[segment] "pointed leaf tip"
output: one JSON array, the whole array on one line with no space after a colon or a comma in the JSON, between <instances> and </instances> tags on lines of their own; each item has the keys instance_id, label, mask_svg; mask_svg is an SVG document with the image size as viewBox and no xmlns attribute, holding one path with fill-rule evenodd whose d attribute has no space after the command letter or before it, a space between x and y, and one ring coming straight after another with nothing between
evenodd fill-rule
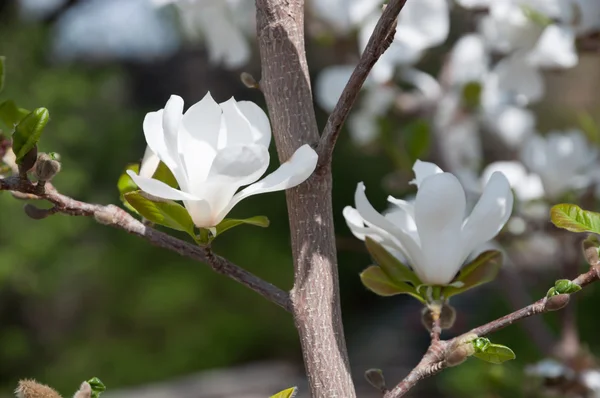
<instances>
[{"instance_id":1,"label":"pointed leaf tip","mask_svg":"<svg viewBox=\"0 0 600 398\"><path fill-rule=\"evenodd\" d=\"M230 229L244 224L256 226L264 228L269 227L270 223L269 219L265 216L255 216L250 218L244 219L225 219L220 223L216 227L216 236L218 236L224 232Z\"/></svg>"},{"instance_id":2,"label":"pointed leaf tip","mask_svg":"<svg viewBox=\"0 0 600 398\"><path fill-rule=\"evenodd\" d=\"M297 394L298 391L296 386L291 388L287 389L280 392L270 397L271 398L294 398Z\"/></svg>"},{"instance_id":3,"label":"pointed leaf tip","mask_svg":"<svg viewBox=\"0 0 600 398\"><path fill-rule=\"evenodd\" d=\"M573 232L592 232L600 235L600 213L593 212L581 209L579 206L572 204L559 204L552 207L550 213L552 223L557 227Z\"/></svg>"},{"instance_id":4,"label":"pointed leaf tip","mask_svg":"<svg viewBox=\"0 0 600 398\"><path fill-rule=\"evenodd\" d=\"M45 127L49 120L49 111L45 108L37 108L22 119L17 125L12 136L13 143L12 147L15 154L17 163L19 163L24 156L35 147Z\"/></svg>"}]
</instances>

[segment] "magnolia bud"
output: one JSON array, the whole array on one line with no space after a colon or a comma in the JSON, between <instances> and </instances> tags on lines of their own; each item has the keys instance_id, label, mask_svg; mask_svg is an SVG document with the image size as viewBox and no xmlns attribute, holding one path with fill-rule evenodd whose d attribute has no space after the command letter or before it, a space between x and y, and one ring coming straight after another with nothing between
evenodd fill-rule
<instances>
[{"instance_id":1,"label":"magnolia bud","mask_svg":"<svg viewBox=\"0 0 600 398\"><path fill-rule=\"evenodd\" d=\"M242 72L240 76L240 78L242 82L246 87L251 88L257 89L259 88L259 84L251 74L246 72Z\"/></svg>"},{"instance_id":2,"label":"magnolia bud","mask_svg":"<svg viewBox=\"0 0 600 398\"><path fill-rule=\"evenodd\" d=\"M464 362L467 358L475 353L475 349L473 345L473 340L477 338L477 334L469 334L462 337L457 338L450 346L447 350L446 359L446 364L451 367L456 366Z\"/></svg>"},{"instance_id":3,"label":"magnolia bud","mask_svg":"<svg viewBox=\"0 0 600 398\"><path fill-rule=\"evenodd\" d=\"M383 373L381 369L368 369L365 373L365 377L368 382L374 387L381 391L386 391L387 389Z\"/></svg>"},{"instance_id":4,"label":"magnolia bud","mask_svg":"<svg viewBox=\"0 0 600 398\"><path fill-rule=\"evenodd\" d=\"M545 304L544 309L548 311L556 311L561 309L565 307L569 303L570 299L570 294L559 294L547 298Z\"/></svg>"},{"instance_id":5,"label":"magnolia bud","mask_svg":"<svg viewBox=\"0 0 600 398\"><path fill-rule=\"evenodd\" d=\"M60 394L59 394L53 389L45 385L38 383L33 380L21 380L15 392L16 398L61 398Z\"/></svg>"},{"instance_id":6,"label":"magnolia bud","mask_svg":"<svg viewBox=\"0 0 600 398\"><path fill-rule=\"evenodd\" d=\"M589 235L582 243L582 247L586 260L590 265L594 266L599 264L599 253L598 248L599 250L600 243L598 239L595 235Z\"/></svg>"},{"instance_id":7,"label":"magnolia bud","mask_svg":"<svg viewBox=\"0 0 600 398\"><path fill-rule=\"evenodd\" d=\"M51 209L45 209L39 208L33 205L28 203L29 204L25 204L24 209L26 215L35 220L40 220L45 218L55 213L55 210Z\"/></svg>"},{"instance_id":8,"label":"magnolia bud","mask_svg":"<svg viewBox=\"0 0 600 398\"><path fill-rule=\"evenodd\" d=\"M92 396L92 388L88 382L84 381L81 385L79 389L75 394L73 398L91 398Z\"/></svg>"},{"instance_id":9,"label":"magnolia bud","mask_svg":"<svg viewBox=\"0 0 600 398\"><path fill-rule=\"evenodd\" d=\"M51 155L44 153L40 153L37 158L37 161L35 167L35 172L36 176L39 181L50 181L61 169L61 165L59 161L54 159Z\"/></svg>"}]
</instances>

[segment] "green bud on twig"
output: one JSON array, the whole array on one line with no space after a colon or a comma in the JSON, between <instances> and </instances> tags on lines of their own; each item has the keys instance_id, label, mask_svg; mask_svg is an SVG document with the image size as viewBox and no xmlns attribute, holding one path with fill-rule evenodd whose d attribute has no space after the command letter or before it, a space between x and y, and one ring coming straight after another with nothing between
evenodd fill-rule
<instances>
[{"instance_id":1,"label":"green bud on twig","mask_svg":"<svg viewBox=\"0 0 600 398\"><path fill-rule=\"evenodd\" d=\"M570 294L558 294L547 298L544 308L548 311L556 311L561 309L565 307L569 303L570 299Z\"/></svg>"}]
</instances>

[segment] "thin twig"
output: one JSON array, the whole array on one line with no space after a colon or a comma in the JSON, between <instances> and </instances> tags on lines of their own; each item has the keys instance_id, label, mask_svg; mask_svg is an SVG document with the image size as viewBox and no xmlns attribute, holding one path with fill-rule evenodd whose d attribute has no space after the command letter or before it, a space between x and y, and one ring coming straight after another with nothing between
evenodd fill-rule
<instances>
[{"instance_id":1,"label":"thin twig","mask_svg":"<svg viewBox=\"0 0 600 398\"><path fill-rule=\"evenodd\" d=\"M442 333L440 314L432 313L433 319L432 326L430 335L432 343L438 341L440 341L441 331Z\"/></svg>"},{"instance_id":2,"label":"thin twig","mask_svg":"<svg viewBox=\"0 0 600 398\"><path fill-rule=\"evenodd\" d=\"M441 340L433 342L418 365L410 372L408 376L395 387L383 396L386 398L401 398L421 380L434 375L450 365L445 361L449 353L449 348L471 336L476 336L481 337L497 331L514 323L530 316L550 311L546 306L547 298L542 298L534 303L500 318L478 327L453 339L446 341ZM572 281L583 288L589 284L600 279L600 267L592 267L588 272L580 275Z\"/></svg>"},{"instance_id":3,"label":"thin twig","mask_svg":"<svg viewBox=\"0 0 600 398\"><path fill-rule=\"evenodd\" d=\"M194 260L208 264L215 271L231 278L251 289L289 312L291 311L291 302L287 293L275 286L263 280L226 259L211 252L209 248L197 246L176 238L147 226L117 206L92 204L75 200L59 193L50 184L46 184L44 193L39 194L35 185L28 181L15 177L0 178L0 191L4 190L26 194L29 198L46 200L54 204L53 212L76 216L94 217L97 222L114 227L143 238L155 246L167 249Z\"/></svg>"},{"instance_id":4,"label":"thin twig","mask_svg":"<svg viewBox=\"0 0 600 398\"><path fill-rule=\"evenodd\" d=\"M319 155L319 162L318 167L322 167L329 164L335 144L344 123L366 79L374 65L377 61L390 45L393 39L398 16L405 4L407 0L391 0L384 10L357 65L343 91L333 111L329 117L320 140L317 151Z\"/></svg>"}]
</instances>

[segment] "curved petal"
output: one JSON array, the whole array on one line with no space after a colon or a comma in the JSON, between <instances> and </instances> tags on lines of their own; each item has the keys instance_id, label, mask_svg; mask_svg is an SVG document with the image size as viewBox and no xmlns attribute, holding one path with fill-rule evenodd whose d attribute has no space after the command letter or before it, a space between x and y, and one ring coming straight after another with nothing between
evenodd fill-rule
<instances>
[{"instance_id":1,"label":"curved petal","mask_svg":"<svg viewBox=\"0 0 600 398\"><path fill-rule=\"evenodd\" d=\"M494 238L508 220L512 212L513 202L513 196L508 179L502 172L495 172L491 177L484 189L482 196L465 222L462 228L462 240L463 256L466 257L476 248L489 240Z\"/></svg>"},{"instance_id":2,"label":"curved petal","mask_svg":"<svg viewBox=\"0 0 600 398\"><path fill-rule=\"evenodd\" d=\"M424 179L430 176L437 174L443 173L443 170L435 164L430 162L424 162L418 159L413 166L413 170L415 174L415 178L409 183L415 185L419 188Z\"/></svg>"},{"instance_id":3,"label":"curved petal","mask_svg":"<svg viewBox=\"0 0 600 398\"><path fill-rule=\"evenodd\" d=\"M252 135L255 143L269 148L271 137L271 128L268 116L263 109L256 104L250 101L237 101L237 107L249 122Z\"/></svg>"},{"instance_id":4,"label":"curved petal","mask_svg":"<svg viewBox=\"0 0 600 398\"><path fill-rule=\"evenodd\" d=\"M142 177L151 178L154 174L160 163L160 158L148 147L147 147L140 165L139 175Z\"/></svg>"},{"instance_id":5,"label":"curved petal","mask_svg":"<svg viewBox=\"0 0 600 398\"><path fill-rule=\"evenodd\" d=\"M147 113L143 122L143 128L145 139L149 149L158 156L160 160L162 160L169 169L176 168L178 163L174 153L172 154L167 146L163 128L162 126L163 120L163 110Z\"/></svg>"},{"instance_id":6,"label":"curved petal","mask_svg":"<svg viewBox=\"0 0 600 398\"><path fill-rule=\"evenodd\" d=\"M139 176L130 170L127 170L127 174L131 177L137 186L143 191L155 197L170 200L197 200L198 198L188 193L175 189L164 183L158 180Z\"/></svg>"},{"instance_id":7,"label":"curved petal","mask_svg":"<svg viewBox=\"0 0 600 398\"><path fill-rule=\"evenodd\" d=\"M214 215L210 205L207 201L203 200L185 200L184 204L194 223L198 228L210 228L216 226L221 220L217 219Z\"/></svg>"},{"instance_id":8,"label":"curved petal","mask_svg":"<svg viewBox=\"0 0 600 398\"><path fill-rule=\"evenodd\" d=\"M222 131L219 141L218 149L221 149L227 146L234 145L254 144L254 138L250 127L250 123L238 107L234 98L232 96L229 100L219 104L222 110L222 116L221 127Z\"/></svg>"},{"instance_id":9,"label":"curved petal","mask_svg":"<svg viewBox=\"0 0 600 398\"><path fill-rule=\"evenodd\" d=\"M210 93L207 93L204 98L190 107L183 116L182 121L183 126L190 134L196 140L205 142L216 149L219 138L222 110L212 97Z\"/></svg>"},{"instance_id":10,"label":"curved petal","mask_svg":"<svg viewBox=\"0 0 600 398\"><path fill-rule=\"evenodd\" d=\"M397 247L397 244L389 233L379 228L366 225L363 218L357 210L350 206L346 206L343 210L343 215L350 230L355 237L364 241L367 236L380 243L387 246Z\"/></svg>"},{"instance_id":11,"label":"curved petal","mask_svg":"<svg viewBox=\"0 0 600 398\"><path fill-rule=\"evenodd\" d=\"M547 27L537 42L536 46L528 56L528 60L534 65L539 67L556 68L570 68L578 64L578 57L575 45L575 34L571 28L566 26L560 26L553 24Z\"/></svg>"},{"instance_id":12,"label":"curved petal","mask_svg":"<svg viewBox=\"0 0 600 398\"><path fill-rule=\"evenodd\" d=\"M227 206L221 213L223 218L237 203L246 198L258 194L283 190L291 188L300 184L310 177L316 167L318 156L314 150L307 144L305 144L296 150L296 151L289 160L281 164L279 168L261 180L247 187L235 195Z\"/></svg>"},{"instance_id":13,"label":"curved petal","mask_svg":"<svg viewBox=\"0 0 600 398\"><path fill-rule=\"evenodd\" d=\"M176 139L183 115L183 110L184 102L182 98L176 95L171 95L165 106L163 113L162 127L164 131L165 139L168 148L177 148Z\"/></svg>"},{"instance_id":14,"label":"curved petal","mask_svg":"<svg viewBox=\"0 0 600 398\"><path fill-rule=\"evenodd\" d=\"M466 200L464 190L456 177L449 173L440 173L423 180L418 190L415 202L415 221L420 239L424 259L413 267L423 282L427 284L444 285L450 283L463 264L464 258L461 243L461 232L466 206Z\"/></svg>"},{"instance_id":15,"label":"curved petal","mask_svg":"<svg viewBox=\"0 0 600 398\"><path fill-rule=\"evenodd\" d=\"M238 145L227 147L217 153L213 161L208 177L209 182L215 179L222 181L226 181L239 187L250 184L258 180L264 173L269 165L270 156L267 147L260 145Z\"/></svg>"},{"instance_id":16,"label":"curved petal","mask_svg":"<svg viewBox=\"0 0 600 398\"><path fill-rule=\"evenodd\" d=\"M374 227L386 232L394 238L394 248L402 252L409 261L411 265L415 268L422 262L422 252L418 242L415 237L408 232L403 230L385 217L375 210L368 200L365 194L365 187L362 182L357 185L355 193L355 204L358 212L366 224L373 228Z\"/></svg>"}]
</instances>

